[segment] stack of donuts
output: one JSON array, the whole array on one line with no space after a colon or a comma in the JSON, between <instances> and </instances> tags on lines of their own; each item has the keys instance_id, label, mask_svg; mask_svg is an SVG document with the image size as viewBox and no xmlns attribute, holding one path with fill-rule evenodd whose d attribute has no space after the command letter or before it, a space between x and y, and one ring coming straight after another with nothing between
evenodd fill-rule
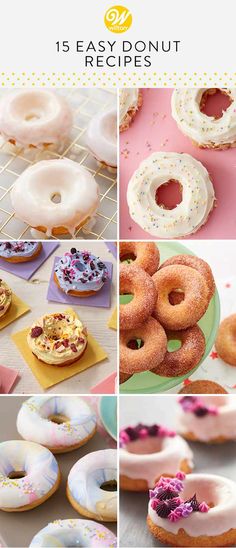
<instances>
[{"instance_id":1,"label":"stack of donuts","mask_svg":"<svg viewBox=\"0 0 236 548\"><path fill-rule=\"evenodd\" d=\"M200 258L188 255L181 255L173 256L160 265L160 254L155 242L120 242L120 259L123 264L120 265L120 294L134 295L132 299L128 304L120 304L120 381L124 382L134 374L147 371L166 377L172 377L184 375L194 368L200 361L205 351L205 337L197 323L205 313L216 289L212 272L208 264ZM173 351L168 351L168 341L180 341L181 347Z\"/></svg>"}]
</instances>

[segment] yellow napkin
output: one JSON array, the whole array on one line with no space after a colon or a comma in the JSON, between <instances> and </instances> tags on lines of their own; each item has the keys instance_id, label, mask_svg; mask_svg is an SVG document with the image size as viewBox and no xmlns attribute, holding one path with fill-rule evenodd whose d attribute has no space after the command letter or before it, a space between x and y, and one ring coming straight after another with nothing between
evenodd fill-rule
<instances>
[{"instance_id":1,"label":"yellow napkin","mask_svg":"<svg viewBox=\"0 0 236 548\"><path fill-rule=\"evenodd\" d=\"M81 358L72 364L67 366L55 366L46 364L38 360L32 353L27 342L27 335L30 329L29 327L11 336L26 362L39 382L41 386L45 389L73 376L102 361L107 358L107 354L96 340L91 334L88 334L88 344L86 350ZM64 312L71 312L78 316L72 309L68 309Z\"/></svg>"},{"instance_id":2,"label":"yellow napkin","mask_svg":"<svg viewBox=\"0 0 236 548\"><path fill-rule=\"evenodd\" d=\"M7 326L18 318L25 314L26 312L30 311L30 307L17 296L13 293L12 296L12 302L10 307L6 314L0 318L0 330Z\"/></svg>"},{"instance_id":3,"label":"yellow napkin","mask_svg":"<svg viewBox=\"0 0 236 548\"><path fill-rule=\"evenodd\" d=\"M113 311L113 312L108 322L108 327L112 329L117 330L117 306Z\"/></svg>"}]
</instances>

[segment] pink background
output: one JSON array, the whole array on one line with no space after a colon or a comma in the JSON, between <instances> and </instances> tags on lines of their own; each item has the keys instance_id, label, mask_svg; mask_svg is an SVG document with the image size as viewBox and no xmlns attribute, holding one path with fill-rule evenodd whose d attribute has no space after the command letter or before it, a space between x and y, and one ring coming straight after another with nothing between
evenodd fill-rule
<instances>
[{"instance_id":1,"label":"pink background","mask_svg":"<svg viewBox=\"0 0 236 548\"><path fill-rule=\"evenodd\" d=\"M176 123L172 118L170 105L172 90L168 89L142 89L143 99L143 104L129 129L120 135L120 239L155 239L144 231L130 218L127 204L126 193L129 180L141 161L155 151L165 152L170 151L189 153L204 164L210 174L215 190L217 205L211 213L205 226L188 238L195 239L236 239L236 148L220 151L198 149L192 144L189 138L185 137L177 127Z\"/></svg>"}]
</instances>

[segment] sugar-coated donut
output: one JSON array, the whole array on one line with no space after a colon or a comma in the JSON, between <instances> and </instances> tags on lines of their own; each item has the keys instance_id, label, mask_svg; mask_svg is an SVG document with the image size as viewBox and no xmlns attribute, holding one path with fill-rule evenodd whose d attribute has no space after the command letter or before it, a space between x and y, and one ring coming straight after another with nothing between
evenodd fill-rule
<instances>
[{"instance_id":1,"label":"sugar-coated donut","mask_svg":"<svg viewBox=\"0 0 236 548\"><path fill-rule=\"evenodd\" d=\"M235 546L236 540L236 528L235 524L236 506L236 483L228 478L210 474L190 474L184 478L181 471L174 480L170 478L162 478L150 493L147 522L148 527L151 532L160 542L169 546L192 547L210 547Z\"/></svg>"},{"instance_id":2,"label":"sugar-coated donut","mask_svg":"<svg viewBox=\"0 0 236 548\"><path fill-rule=\"evenodd\" d=\"M29 548L45 548L73 546L85 546L101 548L103 547L112 548L116 548L117 544L117 540L114 534L101 524L90 520L76 519L67 519L63 520L59 519L50 523L36 534L32 540Z\"/></svg>"},{"instance_id":3,"label":"sugar-coated donut","mask_svg":"<svg viewBox=\"0 0 236 548\"><path fill-rule=\"evenodd\" d=\"M156 272L159 266L160 258L160 254L158 248L154 242L128 242L122 241L119 245L120 260L124 261L131 258L135 264L147 272L151 276Z\"/></svg>"},{"instance_id":4,"label":"sugar-coated donut","mask_svg":"<svg viewBox=\"0 0 236 548\"><path fill-rule=\"evenodd\" d=\"M30 331L27 336L27 342L32 353L41 361L48 364L60 366L69 365L81 358L87 347L87 332L84 326L74 313L65 312L67 313L54 313L43 316L33 323Z\"/></svg>"},{"instance_id":5,"label":"sugar-coated donut","mask_svg":"<svg viewBox=\"0 0 236 548\"><path fill-rule=\"evenodd\" d=\"M154 310L154 314L156 318L165 328L173 331L178 330L186 329L196 324L206 311L208 304L208 288L205 280L201 274L196 270L188 266L180 265L170 265L158 271L152 278L155 284L157 292L157 300ZM184 294L184 300L180 303L174 306L169 301L168 295L176 289L180 289Z\"/></svg>"},{"instance_id":6,"label":"sugar-coated donut","mask_svg":"<svg viewBox=\"0 0 236 548\"><path fill-rule=\"evenodd\" d=\"M39 231L44 232L49 236L53 235L70 234L73 236L79 228L86 224L95 214L99 203L99 188L95 180L91 173L78 163L66 158L41 161L29 167L22 173L14 184L11 191L11 200L13 208L16 214L20 219Z\"/></svg>"},{"instance_id":7,"label":"sugar-coated donut","mask_svg":"<svg viewBox=\"0 0 236 548\"><path fill-rule=\"evenodd\" d=\"M236 314L232 314L223 320L220 325L217 335L215 343L216 350L221 359L227 363L231 365L236 366L236 349L235 344L236 322Z\"/></svg>"},{"instance_id":8,"label":"sugar-coated donut","mask_svg":"<svg viewBox=\"0 0 236 548\"><path fill-rule=\"evenodd\" d=\"M72 128L73 119L72 112L66 100L60 95L51 90L39 90L25 89L23 90L18 90L3 96L0 101L0 133L4 140L23 147L35 147L42 148L49 145L55 145L66 140Z\"/></svg>"},{"instance_id":9,"label":"sugar-coated donut","mask_svg":"<svg viewBox=\"0 0 236 548\"><path fill-rule=\"evenodd\" d=\"M6 241L8 242L0 242L0 258L8 262L16 263L21 262L27 262L35 259L40 253L42 249L42 243L40 242L18 241L12 242Z\"/></svg>"},{"instance_id":10,"label":"sugar-coated donut","mask_svg":"<svg viewBox=\"0 0 236 548\"><path fill-rule=\"evenodd\" d=\"M130 375L141 372L154 369L158 364L162 362L167 350L167 338L164 329L157 320L151 317L146 320L144 324L136 328L120 331L120 369L122 373ZM141 341L141 346L134 344L140 339Z\"/></svg>"},{"instance_id":11,"label":"sugar-coated donut","mask_svg":"<svg viewBox=\"0 0 236 548\"><path fill-rule=\"evenodd\" d=\"M194 326L184 330L176 331L166 331L166 333L168 340L176 340L181 341L181 346L179 349L172 351L167 351L162 362L158 364L152 372L161 376L170 377L181 376L192 370L194 367L198 365L205 352L205 338L203 333L198 325L194 325Z\"/></svg>"},{"instance_id":12,"label":"sugar-coated donut","mask_svg":"<svg viewBox=\"0 0 236 548\"><path fill-rule=\"evenodd\" d=\"M48 449L36 443L24 441L17 440L13 441L5 441L0 444L0 509L9 512L16 512L29 510L39 505L45 501L58 489L60 481L60 473L56 459Z\"/></svg>"},{"instance_id":13,"label":"sugar-coated donut","mask_svg":"<svg viewBox=\"0 0 236 548\"><path fill-rule=\"evenodd\" d=\"M220 88L220 91L228 96L231 101L230 106L223 113L221 117L217 119L212 116L208 116L201 111L201 104L205 99L207 94L216 92L215 89L208 90L203 88L198 89L190 88L175 89L172 95L171 103L172 111L172 115L176 122L180 130L200 147L205 148L223 149L236 146L236 90L233 88Z\"/></svg>"},{"instance_id":14,"label":"sugar-coated donut","mask_svg":"<svg viewBox=\"0 0 236 548\"><path fill-rule=\"evenodd\" d=\"M184 254L180 255L176 255L168 259L161 264L160 269L166 266L178 264L188 266L197 270L204 277L207 284L208 290L208 297L209 301L213 296L215 292L215 283L211 268L204 260L198 257L193 256Z\"/></svg>"},{"instance_id":15,"label":"sugar-coated donut","mask_svg":"<svg viewBox=\"0 0 236 548\"><path fill-rule=\"evenodd\" d=\"M186 385L182 387L178 394L226 394L227 392L222 386L215 382L208 380L203 379L205 380L199 380L193 381Z\"/></svg>"},{"instance_id":16,"label":"sugar-coated donut","mask_svg":"<svg viewBox=\"0 0 236 548\"><path fill-rule=\"evenodd\" d=\"M70 252L66 252L55 265L54 270L54 279L59 288L67 294L76 296L85 297L90 295L94 295L101 289L108 278L108 271L106 265L102 262L100 258L95 256L87 250L81 251L75 249L77 248L71 248Z\"/></svg>"},{"instance_id":17,"label":"sugar-coated donut","mask_svg":"<svg viewBox=\"0 0 236 548\"><path fill-rule=\"evenodd\" d=\"M124 88L119 90L119 126L120 132L127 130L134 119L138 111L142 104L142 95L141 91L137 88Z\"/></svg>"},{"instance_id":18,"label":"sugar-coated donut","mask_svg":"<svg viewBox=\"0 0 236 548\"><path fill-rule=\"evenodd\" d=\"M131 426L123 429L120 433L119 465L120 469L120 488L132 491L144 491L152 488L162 475L168 475L175 476L179 469L185 472L191 472L193 465L193 454L186 441L175 433L162 426L155 424L148 426L141 423L136 426Z\"/></svg>"},{"instance_id":19,"label":"sugar-coated donut","mask_svg":"<svg viewBox=\"0 0 236 548\"><path fill-rule=\"evenodd\" d=\"M134 173L129 182L127 193L127 199L130 216L143 230L152 235L159 238L177 238L191 234L200 229L206 222L215 202L215 194L213 186L206 168L198 161L188 154L171 152L155 152L142 161L139 167ZM181 187L182 193L182 201L174 209L167 209L157 204L156 199L157 190L164 184L172 180L178 181Z\"/></svg>"},{"instance_id":20,"label":"sugar-coated donut","mask_svg":"<svg viewBox=\"0 0 236 548\"><path fill-rule=\"evenodd\" d=\"M120 329L133 329L143 324L152 313L156 300L156 291L154 281L146 272L136 265L125 265L123 263L120 267L120 294L132 294L133 298L131 302L120 305Z\"/></svg>"},{"instance_id":21,"label":"sugar-coated donut","mask_svg":"<svg viewBox=\"0 0 236 548\"><path fill-rule=\"evenodd\" d=\"M12 299L12 292L8 285L1 279L0 280L0 319L4 316L9 309L11 305Z\"/></svg>"},{"instance_id":22,"label":"sugar-coated donut","mask_svg":"<svg viewBox=\"0 0 236 548\"><path fill-rule=\"evenodd\" d=\"M70 471L68 478L67 489L67 496L74 509L82 515L96 520L114 522L117 518L117 495L116 491L117 481L117 451L113 449L106 449L93 452L86 455L76 462Z\"/></svg>"},{"instance_id":23,"label":"sugar-coated donut","mask_svg":"<svg viewBox=\"0 0 236 548\"><path fill-rule=\"evenodd\" d=\"M98 112L90 121L87 129L86 138L87 145L90 151L97 161L105 167L116 169L117 165L117 113L116 108L110 108L110 109Z\"/></svg>"},{"instance_id":24,"label":"sugar-coated donut","mask_svg":"<svg viewBox=\"0 0 236 548\"><path fill-rule=\"evenodd\" d=\"M64 453L78 448L85 444L92 438L96 431L96 416L85 400L77 396L33 396L24 402L21 407L17 417L17 429L20 435L26 440L38 443L50 449L54 453Z\"/></svg>"}]
</instances>

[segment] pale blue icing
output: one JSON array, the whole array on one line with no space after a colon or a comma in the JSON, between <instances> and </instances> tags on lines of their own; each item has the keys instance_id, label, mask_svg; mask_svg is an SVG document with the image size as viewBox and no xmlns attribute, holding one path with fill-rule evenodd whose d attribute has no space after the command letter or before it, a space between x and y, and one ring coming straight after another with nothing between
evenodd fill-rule
<instances>
[{"instance_id":1,"label":"pale blue icing","mask_svg":"<svg viewBox=\"0 0 236 548\"><path fill-rule=\"evenodd\" d=\"M95 256L87 251L80 251L72 248L70 252L65 253L61 259L55 264L55 272L60 286L66 293L71 290L82 292L85 291L98 291L105 283L108 277L108 272L106 266L100 258Z\"/></svg>"},{"instance_id":2,"label":"pale blue icing","mask_svg":"<svg viewBox=\"0 0 236 548\"><path fill-rule=\"evenodd\" d=\"M22 257L29 257L33 255L37 250L40 244L39 242L34 242L14 241L12 242L0 242L0 257L6 258L17 257L17 256Z\"/></svg>"},{"instance_id":3,"label":"pale blue icing","mask_svg":"<svg viewBox=\"0 0 236 548\"><path fill-rule=\"evenodd\" d=\"M57 547L103 547L116 548L117 542L115 535L101 524L90 520L76 519L68 519L64 520L56 520L49 524L36 534L32 540L29 548L34 547L48 548Z\"/></svg>"}]
</instances>

